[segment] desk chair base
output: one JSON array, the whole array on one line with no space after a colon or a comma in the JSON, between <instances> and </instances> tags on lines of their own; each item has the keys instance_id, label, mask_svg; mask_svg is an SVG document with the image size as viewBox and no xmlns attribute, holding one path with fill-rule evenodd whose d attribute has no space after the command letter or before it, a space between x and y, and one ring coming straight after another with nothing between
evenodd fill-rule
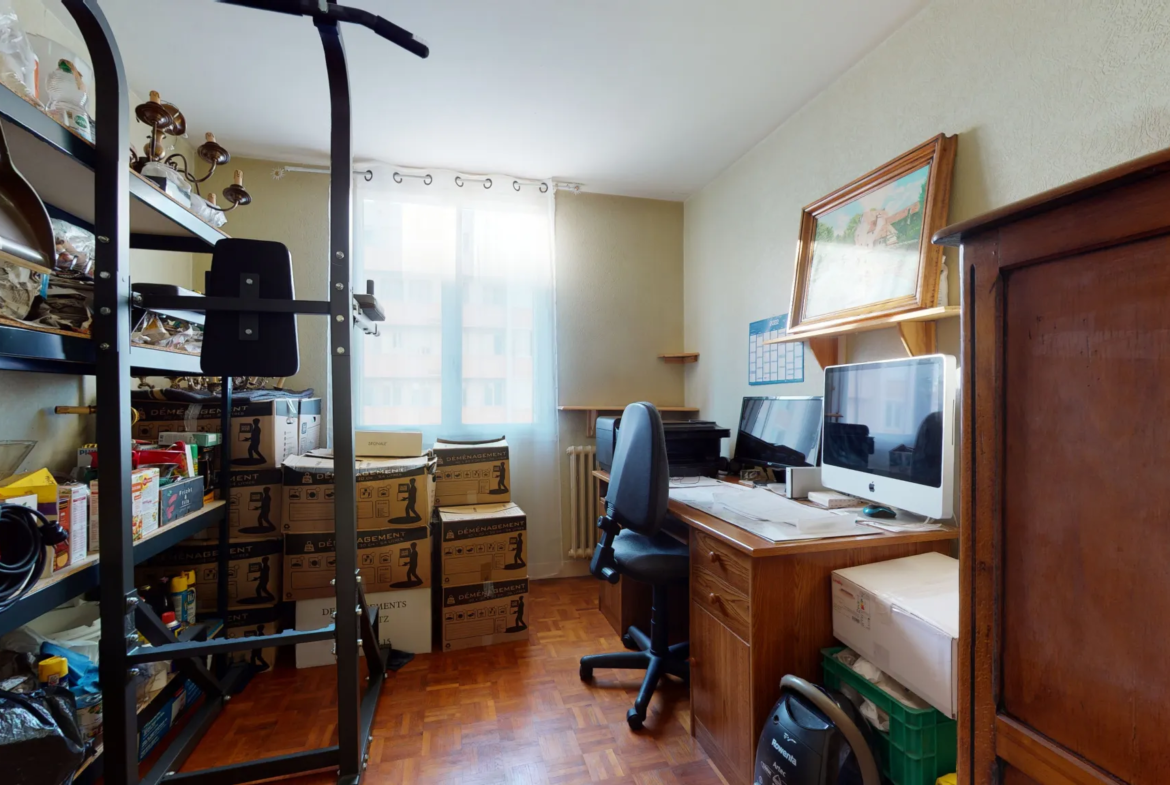
<instances>
[{"instance_id":1,"label":"desk chair base","mask_svg":"<svg viewBox=\"0 0 1170 785\"><path fill-rule=\"evenodd\" d=\"M689 682L689 643L685 642L667 646L666 601L666 586L656 585L653 589L653 607L650 636L632 625L623 637L623 644L632 651L586 656L581 658L579 674L583 681L592 681L594 668L604 668L645 670L646 674L633 707L627 714L627 723L631 729L638 730L642 728L650 702L661 678L666 675L676 676L685 682Z\"/></svg>"}]
</instances>

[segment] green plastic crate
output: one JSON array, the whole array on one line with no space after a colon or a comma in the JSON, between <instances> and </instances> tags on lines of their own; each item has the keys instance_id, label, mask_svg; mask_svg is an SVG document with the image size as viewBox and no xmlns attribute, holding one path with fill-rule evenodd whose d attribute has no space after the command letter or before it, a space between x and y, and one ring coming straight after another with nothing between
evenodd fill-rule
<instances>
[{"instance_id":1,"label":"green plastic crate","mask_svg":"<svg viewBox=\"0 0 1170 785\"><path fill-rule=\"evenodd\" d=\"M889 734L874 730L883 774L895 785L935 785L937 778L955 771L957 755L957 723L935 709L913 709L904 705L836 659L835 655L846 647L822 648L822 661L825 685L838 691L845 683L890 716L890 730Z\"/></svg>"}]
</instances>

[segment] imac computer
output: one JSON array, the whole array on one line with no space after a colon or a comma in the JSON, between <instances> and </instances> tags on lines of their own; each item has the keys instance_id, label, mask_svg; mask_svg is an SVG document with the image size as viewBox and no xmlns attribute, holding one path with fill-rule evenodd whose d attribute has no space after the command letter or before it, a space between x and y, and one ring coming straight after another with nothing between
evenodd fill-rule
<instances>
[{"instance_id":1,"label":"imac computer","mask_svg":"<svg viewBox=\"0 0 1170 785\"><path fill-rule=\"evenodd\" d=\"M787 467L808 467L817 465L823 415L822 398L817 397L744 397L733 459L743 465L775 469Z\"/></svg>"},{"instance_id":2,"label":"imac computer","mask_svg":"<svg viewBox=\"0 0 1170 785\"><path fill-rule=\"evenodd\" d=\"M904 359L828 367L825 372L824 423L822 454L822 482L826 487L929 518L947 519L953 516L954 433L957 366L954 356L934 355Z\"/></svg>"}]
</instances>

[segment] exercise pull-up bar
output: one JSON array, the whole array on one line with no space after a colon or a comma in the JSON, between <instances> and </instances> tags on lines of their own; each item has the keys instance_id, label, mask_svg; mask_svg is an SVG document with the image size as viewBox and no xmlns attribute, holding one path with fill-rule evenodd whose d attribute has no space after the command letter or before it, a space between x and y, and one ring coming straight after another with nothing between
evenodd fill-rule
<instances>
[{"instance_id":1,"label":"exercise pull-up bar","mask_svg":"<svg viewBox=\"0 0 1170 785\"><path fill-rule=\"evenodd\" d=\"M380 36L421 58L427 58L429 54L429 46L406 30L383 18L366 10L344 6L322 0L217 0L217 2L298 16L308 16L316 21L343 22L361 25L368 28Z\"/></svg>"}]
</instances>

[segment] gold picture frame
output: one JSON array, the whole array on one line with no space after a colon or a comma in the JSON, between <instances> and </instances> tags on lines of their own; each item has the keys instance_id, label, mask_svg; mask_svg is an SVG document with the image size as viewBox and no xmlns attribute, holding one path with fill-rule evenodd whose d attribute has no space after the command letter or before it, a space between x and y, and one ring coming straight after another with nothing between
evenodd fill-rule
<instances>
[{"instance_id":1,"label":"gold picture frame","mask_svg":"<svg viewBox=\"0 0 1170 785\"><path fill-rule=\"evenodd\" d=\"M930 237L947 223L957 135L939 135L805 207L802 212L788 329L793 334L851 324L937 306L943 248L931 244Z\"/></svg>"}]
</instances>

